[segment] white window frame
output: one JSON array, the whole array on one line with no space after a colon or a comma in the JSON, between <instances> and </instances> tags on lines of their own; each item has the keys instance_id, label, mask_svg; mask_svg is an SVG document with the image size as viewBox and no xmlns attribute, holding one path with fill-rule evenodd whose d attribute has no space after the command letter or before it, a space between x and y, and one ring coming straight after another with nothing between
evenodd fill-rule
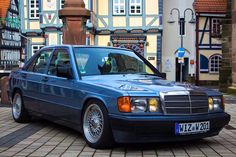
<instances>
[{"instance_id":1,"label":"white window frame","mask_svg":"<svg viewBox=\"0 0 236 157\"><path fill-rule=\"evenodd\" d=\"M211 30L212 36L216 36L216 37L221 35L222 31L221 19L219 18L212 18L212 20L211 25L212 23L211 27L212 31ZM215 33L213 27L214 29L214 25L215 26L217 30L216 31ZM220 27L219 30L220 28L219 32L217 32L218 30L217 26L218 27ZM215 21L217 22L214 22Z\"/></svg>"},{"instance_id":2,"label":"white window frame","mask_svg":"<svg viewBox=\"0 0 236 157\"><path fill-rule=\"evenodd\" d=\"M113 0L113 15L125 15L126 11L126 0L117 0ZM124 8L124 12L121 12L122 8L121 10L122 6ZM116 12L116 9L114 8L118 7L118 12ZM123 1L123 3L120 2ZM117 1L117 3L115 2Z\"/></svg>"},{"instance_id":3,"label":"white window frame","mask_svg":"<svg viewBox=\"0 0 236 157\"><path fill-rule=\"evenodd\" d=\"M43 47L46 45L40 45L34 44L36 45L32 45L31 49L32 47L32 55L30 56L32 56ZM34 47L37 47L37 49L34 49ZM35 53L35 51L36 51L36 52Z\"/></svg>"},{"instance_id":4,"label":"white window frame","mask_svg":"<svg viewBox=\"0 0 236 157\"><path fill-rule=\"evenodd\" d=\"M60 0L60 8L61 10L64 6L65 0Z\"/></svg>"},{"instance_id":5,"label":"white window frame","mask_svg":"<svg viewBox=\"0 0 236 157\"><path fill-rule=\"evenodd\" d=\"M214 73L218 74L220 70L220 68L222 64L222 56L218 54L211 56L209 60L209 73ZM218 62L215 62L216 61ZM213 69L215 70L212 70ZM219 70L216 70L217 69Z\"/></svg>"},{"instance_id":6,"label":"white window frame","mask_svg":"<svg viewBox=\"0 0 236 157\"><path fill-rule=\"evenodd\" d=\"M142 15L142 11L143 7L142 9L142 2L143 4L142 0L139 0L140 1L139 3L137 2L138 0L133 0L129 0L129 14L132 15ZM134 7L134 13L131 12L132 8L131 10L131 7ZM138 7L140 7L140 13L138 13ZM132 1L133 1L135 2L133 3Z\"/></svg>"},{"instance_id":7,"label":"white window frame","mask_svg":"<svg viewBox=\"0 0 236 157\"><path fill-rule=\"evenodd\" d=\"M63 34L60 34L60 45L63 45Z\"/></svg>"},{"instance_id":8,"label":"white window frame","mask_svg":"<svg viewBox=\"0 0 236 157\"><path fill-rule=\"evenodd\" d=\"M39 19L39 13L36 12L39 12L39 7L37 7L37 1L38 1L38 5L39 4L39 0L34 0L29 0L29 15L30 19ZM33 1L33 7L31 7L31 5L32 1ZM31 11L34 11L34 13L31 13ZM38 18L37 16L38 14Z\"/></svg>"}]
</instances>

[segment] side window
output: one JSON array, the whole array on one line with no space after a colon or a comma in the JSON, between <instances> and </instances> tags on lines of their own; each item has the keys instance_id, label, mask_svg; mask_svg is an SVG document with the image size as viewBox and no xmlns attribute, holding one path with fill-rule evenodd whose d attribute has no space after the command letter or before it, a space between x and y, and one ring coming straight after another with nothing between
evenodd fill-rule
<instances>
[{"instance_id":1,"label":"side window","mask_svg":"<svg viewBox=\"0 0 236 157\"><path fill-rule=\"evenodd\" d=\"M71 67L69 52L68 54L67 50L65 50L61 49L63 50L58 50L54 53L50 62L49 68L48 70L48 74L51 75L57 76L57 68L62 65L68 65L66 66Z\"/></svg>"},{"instance_id":2,"label":"side window","mask_svg":"<svg viewBox=\"0 0 236 157\"><path fill-rule=\"evenodd\" d=\"M40 73L44 73L47 67L47 64L50 59L51 53L52 55L52 50L45 50L41 52L34 60L29 66L27 70L28 71Z\"/></svg>"}]
</instances>

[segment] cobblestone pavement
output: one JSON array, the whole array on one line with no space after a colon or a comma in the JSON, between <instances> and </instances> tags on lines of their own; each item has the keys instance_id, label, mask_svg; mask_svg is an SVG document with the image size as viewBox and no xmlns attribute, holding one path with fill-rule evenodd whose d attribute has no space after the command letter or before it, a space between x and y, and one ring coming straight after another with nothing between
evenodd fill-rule
<instances>
[{"instance_id":1,"label":"cobblestone pavement","mask_svg":"<svg viewBox=\"0 0 236 157\"><path fill-rule=\"evenodd\" d=\"M234 97L227 96L226 111L231 114L232 118L230 124L222 130L222 131L218 136L190 142L168 143L163 143L135 145L118 145L115 148L106 150L96 150L87 146L81 134L68 128L49 122L41 120L35 120L28 124L19 124L14 122L11 116L11 109L5 105L6 106L0 106L0 157L9 156L41 156L54 157L61 156L65 157L76 156L111 157L147 157L164 156L162 157L177 156L181 157L188 156L195 156L193 157L202 156L216 157L220 156L231 157L236 157L236 101Z\"/></svg>"}]
</instances>

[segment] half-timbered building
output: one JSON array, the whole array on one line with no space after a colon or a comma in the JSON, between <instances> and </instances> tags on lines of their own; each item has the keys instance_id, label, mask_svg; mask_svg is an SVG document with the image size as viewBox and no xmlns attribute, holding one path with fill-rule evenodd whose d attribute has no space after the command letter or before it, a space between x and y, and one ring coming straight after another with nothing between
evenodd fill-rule
<instances>
[{"instance_id":1,"label":"half-timbered building","mask_svg":"<svg viewBox=\"0 0 236 157\"><path fill-rule=\"evenodd\" d=\"M41 48L46 45L53 45L60 44L62 39L61 38L61 34L62 23L60 19L59 21L58 14L58 9L59 9L64 6L63 5L63 0L23 0L20 4L20 8L22 8L21 19L22 32L27 38L27 44L26 49L28 58L30 57Z\"/></svg>"},{"instance_id":2,"label":"half-timbered building","mask_svg":"<svg viewBox=\"0 0 236 157\"><path fill-rule=\"evenodd\" d=\"M195 0L194 5L195 10L197 15L196 32L196 56L197 60L196 73L196 80L198 84L218 85L219 79L219 72L221 67L222 53L222 42L221 38L222 32L222 19L226 16L227 0Z\"/></svg>"},{"instance_id":3,"label":"half-timbered building","mask_svg":"<svg viewBox=\"0 0 236 157\"><path fill-rule=\"evenodd\" d=\"M161 60L161 52L162 30L162 10L163 0L93 0L93 7L97 16L98 26L96 30L95 37L95 44L103 46L107 46L122 47L128 48L138 52L145 57L155 66L159 67Z\"/></svg>"},{"instance_id":4,"label":"half-timbered building","mask_svg":"<svg viewBox=\"0 0 236 157\"><path fill-rule=\"evenodd\" d=\"M62 8L63 8L65 0L23 0L20 4L20 8L22 8L21 21L22 28L22 32L25 37L27 37L27 41L26 48L28 47L27 54L28 59L30 57L41 48L46 45L57 45L62 44L63 38L62 33L62 29L63 25L62 20L59 19L58 11ZM87 25L89 32L88 30L87 42L92 44L94 43L88 41L90 41L90 32L92 32L93 34L96 24L94 22L95 16L92 10L91 11L92 15L90 21L89 19ZM92 6L92 1L90 0L84 0L87 9L90 9ZM94 36L92 35L91 39Z\"/></svg>"},{"instance_id":5,"label":"half-timbered building","mask_svg":"<svg viewBox=\"0 0 236 157\"><path fill-rule=\"evenodd\" d=\"M91 12L91 19L89 19L86 25L87 29L87 34L86 45L92 45L107 46L124 47L132 49L140 53L156 66L161 63L160 60L161 55L162 13L162 0L84 0L85 5ZM62 23L58 16L58 10L62 8L65 0L24 0L21 4L24 12L21 16L23 20L21 21L23 34L28 38L28 45L30 48L28 54L29 58L32 54L45 45L56 45L62 43Z\"/></svg>"},{"instance_id":6,"label":"half-timbered building","mask_svg":"<svg viewBox=\"0 0 236 157\"><path fill-rule=\"evenodd\" d=\"M18 67L19 62L22 56L21 55L21 45L20 26L19 17L18 4L18 0L1 0L0 3L0 70L9 71L13 69L14 68Z\"/></svg>"}]
</instances>

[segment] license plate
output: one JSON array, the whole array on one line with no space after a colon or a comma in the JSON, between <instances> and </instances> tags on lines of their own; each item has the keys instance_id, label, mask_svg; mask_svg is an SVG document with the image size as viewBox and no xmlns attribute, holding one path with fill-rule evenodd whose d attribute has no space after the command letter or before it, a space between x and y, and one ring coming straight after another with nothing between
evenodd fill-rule
<instances>
[{"instance_id":1,"label":"license plate","mask_svg":"<svg viewBox=\"0 0 236 157\"><path fill-rule=\"evenodd\" d=\"M175 133L178 135L184 135L193 134L204 133L210 130L210 122L208 121L204 121L206 122L202 122L186 123L175 123Z\"/></svg>"}]
</instances>

